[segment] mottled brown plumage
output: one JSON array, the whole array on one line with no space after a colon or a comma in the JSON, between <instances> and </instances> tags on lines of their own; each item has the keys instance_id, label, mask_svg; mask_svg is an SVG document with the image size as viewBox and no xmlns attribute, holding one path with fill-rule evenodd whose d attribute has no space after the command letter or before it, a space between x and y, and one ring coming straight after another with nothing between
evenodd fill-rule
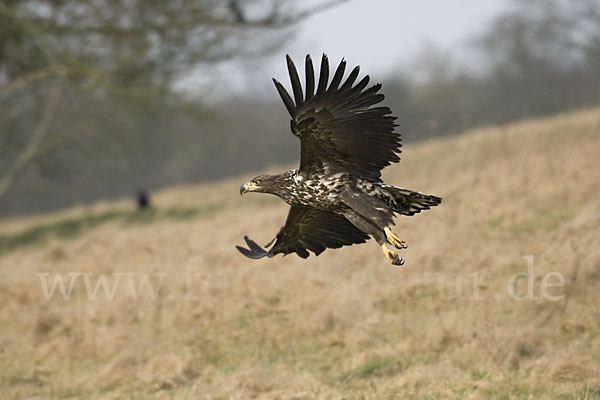
<instances>
[{"instance_id":1,"label":"mottled brown plumage","mask_svg":"<svg viewBox=\"0 0 600 400\"><path fill-rule=\"evenodd\" d=\"M251 258L271 257L279 253L288 254L294 252L305 259L311 250L317 255L326 249L361 243L372 237L380 244L388 261L396 265L403 265L403 260L395 253L386 248L386 242L399 249L407 247L390 229L395 214L412 215L441 203L441 198L385 184L381 181L381 169L399 160L401 137L395 130L395 119L387 106L374 106L383 100L380 83L367 88L370 77L366 76L356 83L360 69L355 66L342 85L346 62L342 60L329 83L329 59L323 54L316 91L313 63L308 55L305 63L306 87L304 92L296 67L288 55L287 61L292 87L293 99L280 82L274 79L275 85L291 118L291 132L300 139L301 153L299 168L276 175L261 175L240 187L240 194L252 191L275 194L292 206L285 224L274 239L263 248L245 236L248 249L236 246L241 253Z\"/></svg>"}]
</instances>

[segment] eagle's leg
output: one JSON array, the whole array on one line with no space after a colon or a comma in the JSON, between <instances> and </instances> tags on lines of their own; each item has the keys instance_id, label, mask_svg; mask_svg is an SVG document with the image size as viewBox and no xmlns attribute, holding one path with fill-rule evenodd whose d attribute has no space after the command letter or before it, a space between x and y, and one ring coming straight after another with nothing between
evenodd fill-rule
<instances>
[{"instance_id":1,"label":"eagle's leg","mask_svg":"<svg viewBox=\"0 0 600 400\"><path fill-rule=\"evenodd\" d=\"M386 238L388 242L396 248L401 250L402 249L406 249L407 247L406 243L402 240L392 231L390 227L385 227L384 229L384 233Z\"/></svg>"},{"instance_id":2,"label":"eagle's leg","mask_svg":"<svg viewBox=\"0 0 600 400\"><path fill-rule=\"evenodd\" d=\"M404 265L404 261L400 256L399 258L398 254L388 249L385 243L384 243L380 245L384 254L384 255L388 261L392 264L396 266L400 266Z\"/></svg>"},{"instance_id":3,"label":"eagle's leg","mask_svg":"<svg viewBox=\"0 0 600 400\"><path fill-rule=\"evenodd\" d=\"M382 228L383 224L379 225L355 212L354 210L349 210L344 213L344 216L359 229L373 237L381 247L385 257L392 265L400 266L404 264L404 260L396 253L387 248L386 243L389 240L387 231L391 232L388 227ZM398 239L397 244L403 241Z\"/></svg>"}]
</instances>

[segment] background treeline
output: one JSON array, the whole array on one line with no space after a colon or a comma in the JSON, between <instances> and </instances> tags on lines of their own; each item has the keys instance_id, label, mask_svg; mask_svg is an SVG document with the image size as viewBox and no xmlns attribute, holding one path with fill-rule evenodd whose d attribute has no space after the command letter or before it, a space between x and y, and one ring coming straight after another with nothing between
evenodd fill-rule
<instances>
[{"instance_id":1,"label":"background treeline","mask_svg":"<svg viewBox=\"0 0 600 400\"><path fill-rule=\"evenodd\" d=\"M76 203L131 194L139 187L152 189L176 183L206 181L251 171L273 164L294 163L298 157L297 140L289 134L286 113L273 90L271 97L249 95L207 103L219 86L209 87L206 92L193 95L175 89L184 73L233 59L261 56L279 48L294 33L289 27L305 16L337 2L323 2L317 9L297 10L293 2L277 1L221 2L202 0L187 2L135 1L111 2L102 8L99 1L1 1L0 11L0 216L52 209ZM398 67L398 74L374 79L383 81L387 104L396 112L406 142L454 134L473 127L549 114L600 104L600 3L593 1L532 0L515 2L512 8L496 18L457 55L428 45L412 62Z\"/></svg>"},{"instance_id":2,"label":"background treeline","mask_svg":"<svg viewBox=\"0 0 600 400\"><path fill-rule=\"evenodd\" d=\"M467 46L472 52L468 62L462 59L462 54L455 55L433 46L426 46L405 74L391 78L386 86L389 102L398 110L407 140L418 140L425 137L452 134L479 125L500 123L555 113L595 105L600 102L600 1L527 0L514 2L512 9L494 19L485 30L472 38Z\"/></svg>"}]
</instances>

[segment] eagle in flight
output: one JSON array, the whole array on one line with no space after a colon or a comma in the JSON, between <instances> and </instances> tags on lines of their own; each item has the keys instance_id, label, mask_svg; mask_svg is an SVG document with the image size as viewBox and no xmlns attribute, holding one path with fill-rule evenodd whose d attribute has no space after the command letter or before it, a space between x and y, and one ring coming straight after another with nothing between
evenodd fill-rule
<instances>
[{"instance_id":1,"label":"eagle in flight","mask_svg":"<svg viewBox=\"0 0 600 400\"><path fill-rule=\"evenodd\" d=\"M300 139L301 155L299 168L275 175L258 176L240 187L240 193L257 192L274 194L291 205L285 224L273 239L264 248L245 236L247 247L235 246L243 255L255 259L296 252L301 258L307 258L310 250L317 256L327 248L339 248L346 245L363 243L371 237L380 245L387 260L394 265L403 265L404 261L396 252L389 249L388 244L399 250L406 248L406 244L391 230L394 214L413 215L441 203L441 198L386 184L381 180L381 170L392 163L400 161L401 137L395 130L395 118L387 106L375 106L385 98L379 92L381 85L377 84L367 88L369 81L368 74L356 83L359 73L359 66L354 68L342 84L347 62L342 60L329 83L329 64L327 56L323 54L317 85L312 61L309 55L305 61L305 85L304 92L296 67L288 55L287 64L291 81L293 98L278 80L272 79L291 118L291 132Z\"/></svg>"}]
</instances>

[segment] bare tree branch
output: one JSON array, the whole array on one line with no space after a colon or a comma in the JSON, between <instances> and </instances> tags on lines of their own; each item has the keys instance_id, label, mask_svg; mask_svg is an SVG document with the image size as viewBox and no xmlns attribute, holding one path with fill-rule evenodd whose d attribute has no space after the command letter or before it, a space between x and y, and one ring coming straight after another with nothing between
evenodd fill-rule
<instances>
[{"instance_id":1,"label":"bare tree branch","mask_svg":"<svg viewBox=\"0 0 600 400\"><path fill-rule=\"evenodd\" d=\"M285 42L294 24L317 13L350 0L319 0L319 5L301 8L295 0L226 1L196 0L185 2L169 2L138 0L68 0L54 1L38 0L0 1L0 107L13 109L17 112L0 114L0 134L8 145L0 148L5 164L17 154L15 163L9 166L0 178L0 197L5 195L25 170L45 152L62 144L66 135L74 138L86 131L103 131L98 126L78 127L67 108L57 110L61 99L87 99L97 104L108 99L119 99L132 108L173 94L174 83L188 72L206 65L268 52ZM60 124L63 135L55 132ZM115 136L122 134L122 130L113 131Z\"/></svg>"},{"instance_id":2,"label":"bare tree branch","mask_svg":"<svg viewBox=\"0 0 600 400\"><path fill-rule=\"evenodd\" d=\"M296 23L318 13L350 1L351 0L331 0L296 13L283 16L279 15L279 8L275 5L268 15L252 20L240 15L232 19L210 15L199 9L192 9L187 11L186 18L179 18L160 23L147 21L135 25L121 26L114 24L90 25L80 25L72 23L59 23L53 20L44 20L45 29L55 34L107 34L128 36L151 32L162 33L174 30L185 30L200 26L205 26L213 28L236 28L240 29L251 28L282 28ZM241 12L240 7L236 6L237 11Z\"/></svg>"},{"instance_id":3,"label":"bare tree branch","mask_svg":"<svg viewBox=\"0 0 600 400\"><path fill-rule=\"evenodd\" d=\"M27 145L20 154L15 162L0 179L0 197L5 196L13 186L16 181L27 168L32 163L43 148L45 139L51 127L55 115L58 109L63 90L61 86L58 84L50 90L48 95L42 116L32 136Z\"/></svg>"},{"instance_id":4,"label":"bare tree branch","mask_svg":"<svg viewBox=\"0 0 600 400\"><path fill-rule=\"evenodd\" d=\"M8 81L0 86L0 92L7 91L15 90L23 88L31 84L36 81L55 76L58 77L63 77L67 76L69 72L67 68L63 66L58 66L54 67L43 68L30 72L19 77L15 79Z\"/></svg>"}]
</instances>

